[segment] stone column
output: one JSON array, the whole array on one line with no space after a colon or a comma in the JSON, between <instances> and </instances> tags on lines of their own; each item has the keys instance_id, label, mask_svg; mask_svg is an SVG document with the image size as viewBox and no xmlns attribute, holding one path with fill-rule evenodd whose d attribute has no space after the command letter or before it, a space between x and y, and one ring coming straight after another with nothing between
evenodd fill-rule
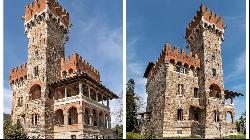
<instances>
[{"instance_id":1,"label":"stone column","mask_svg":"<svg viewBox=\"0 0 250 140\"><path fill-rule=\"evenodd\" d=\"M78 115L78 129L83 129L84 120L83 119L84 117L83 112L79 112Z\"/></svg>"},{"instance_id":2,"label":"stone column","mask_svg":"<svg viewBox=\"0 0 250 140\"><path fill-rule=\"evenodd\" d=\"M112 117L108 116L108 128L111 129L111 118Z\"/></svg>"},{"instance_id":3,"label":"stone column","mask_svg":"<svg viewBox=\"0 0 250 140\"><path fill-rule=\"evenodd\" d=\"M107 106L109 109L109 98L107 98Z\"/></svg>"},{"instance_id":4,"label":"stone column","mask_svg":"<svg viewBox=\"0 0 250 140\"><path fill-rule=\"evenodd\" d=\"M92 126L93 126L93 124L92 120L93 114L89 114L89 125Z\"/></svg>"},{"instance_id":5,"label":"stone column","mask_svg":"<svg viewBox=\"0 0 250 140\"><path fill-rule=\"evenodd\" d=\"M69 116L68 112L64 114L64 124L66 127L67 129L68 127L68 114Z\"/></svg>"},{"instance_id":6,"label":"stone column","mask_svg":"<svg viewBox=\"0 0 250 140\"><path fill-rule=\"evenodd\" d=\"M104 104L103 101L103 95L101 95L102 100L102 104Z\"/></svg>"},{"instance_id":7,"label":"stone column","mask_svg":"<svg viewBox=\"0 0 250 140\"><path fill-rule=\"evenodd\" d=\"M65 98L67 98L67 87L65 85Z\"/></svg>"},{"instance_id":8,"label":"stone column","mask_svg":"<svg viewBox=\"0 0 250 140\"><path fill-rule=\"evenodd\" d=\"M96 100L98 103L98 94L99 93L95 92L96 96Z\"/></svg>"},{"instance_id":9,"label":"stone column","mask_svg":"<svg viewBox=\"0 0 250 140\"><path fill-rule=\"evenodd\" d=\"M89 85L88 87L88 93L90 100L91 98L91 93Z\"/></svg>"},{"instance_id":10,"label":"stone column","mask_svg":"<svg viewBox=\"0 0 250 140\"><path fill-rule=\"evenodd\" d=\"M83 83L81 82L79 82L79 95L83 95L83 89L82 86L83 88Z\"/></svg>"},{"instance_id":11,"label":"stone column","mask_svg":"<svg viewBox=\"0 0 250 140\"><path fill-rule=\"evenodd\" d=\"M106 117L104 113L103 118L103 127L105 128L106 121Z\"/></svg>"}]
</instances>

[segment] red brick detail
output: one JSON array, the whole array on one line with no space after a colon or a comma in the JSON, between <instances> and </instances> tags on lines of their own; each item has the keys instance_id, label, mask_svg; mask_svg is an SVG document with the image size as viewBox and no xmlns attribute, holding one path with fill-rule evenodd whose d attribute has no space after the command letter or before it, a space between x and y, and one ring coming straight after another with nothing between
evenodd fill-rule
<instances>
[{"instance_id":1,"label":"red brick detail","mask_svg":"<svg viewBox=\"0 0 250 140\"><path fill-rule=\"evenodd\" d=\"M25 78L23 77L27 76L27 64L26 63L21 65L20 66L15 68L10 71L9 83L10 82L11 83L18 79L22 78L21 77Z\"/></svg>"},{"instance_id":2,"label":"red brick detail","mask_svg":"<svg viewBox=\"0 0 250 140\"><path fill-rule=\"evenodd\" d=\"M185 64L189 64L187 65L192 66L196 68L200 67L200 60L196 54L193 57L192 52L189 52L189 54L186 54L184 49L181 50L181 53L179 53L178 48L176 48L172 49L170 44L168 43L166 43L166 44L154 66L151 70L151 73L148 80L150 81L156 73L158 69L164 62L165 61L175 60L175 62L180 62L184 65Z\"/></svg>"},{"instance_id":3,"label":"red brick detail","mask_svg":"<svg viewBox=\"0 0 250 140\"><path fill-rule=\"evenodd\" d=\"M74 71L77 70L83 72L87 74L92 78L97 81L100 82L100 75L98 71L86 61L81 58L77 53L74 53L72 57L69 57L65 59L67 60L61 59L61 72L67 71L71 69Z\"/></svg>"},{"instance_id":4,"label":"red brick detail","mask_svg":"<svg viewBox=\"0 0 250 140\"><path fill-rule=\"evenodd\" d=\"M29 20L37 13L39 14L41 12L46 9L46 3L48 3L48 6L51 12L57 16L59 16L62 23L67 27L69 26L69 14L65 11L67 10L63 10L63 9L60 5L59 3L54 0L36 0L30 4L27 7L26 5L25 12L25 22L27 22Z\"/></svg>"},{"instance_id":5,"label":"red brick detail","mask_svg":"<svg viewBox=\"0 0 250 140\"><path fill-rule=\"evenodd\" d=\"M187 28L186 29L186 40L192 32L193 29L197 27L197 25L201 22L202 18L203 17L205 21L211 24L213 24L218 28L221 30L222 30L224 26L224 22L222 17L215 14L202 4L200 7L200 8L197 12L196 16L193 19L189 24Z\"/></svg>"}]
</instances>

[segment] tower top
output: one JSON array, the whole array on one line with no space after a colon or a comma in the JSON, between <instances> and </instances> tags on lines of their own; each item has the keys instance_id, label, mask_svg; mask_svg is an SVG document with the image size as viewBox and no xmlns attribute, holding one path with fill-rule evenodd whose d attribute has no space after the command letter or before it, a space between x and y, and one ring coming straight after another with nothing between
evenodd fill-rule
<instances>
[{"instance_id":1,"label":"tower top","mask_svg":"<svg viewBox=\"0 0 250 140\"><path fill-rule=\"evenodd\" d=\"M69 27L69 13L63 8L61 6L56 0L35 0L35 1L30 3L30 4L25 7L25 16L23 17L25 24L26 24L35 19L39 17L39 15L42 15L42 13L45 17L45 14L53 15L54 16L67 28Z\"/></svg>"},{"instance_id":2,"label":"tower top","mask_svg":"<svg viewBox=\"0 0 250 140\"><path fill-rule=\"evenodd\" d=\"M224 32L224 25L223 18L220 16L219 16L211 11L203 4L201 4L200 8L197 12L195 17L193 19L188 25L186 29L186 34L185 38L188 39L194 30L200 25L200 26L204 26L204 25L215 29L216 33L223 33L219 35L222 35Z\"/></svg>"}]
</instances>

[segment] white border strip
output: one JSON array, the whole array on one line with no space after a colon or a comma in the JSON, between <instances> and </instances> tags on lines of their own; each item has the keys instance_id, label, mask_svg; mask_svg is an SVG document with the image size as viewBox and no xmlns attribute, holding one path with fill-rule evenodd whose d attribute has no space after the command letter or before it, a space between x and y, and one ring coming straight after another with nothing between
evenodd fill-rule
<instances>
[{"instance_id":1,"label":"white border strip","mask_svg":"<svg viewBox=\"0 0 250 140\"><path fill-rule=\"evenodd\" d=\"M123 139L126 139L126 0L123 0Z\"/></svg>"},{"instance_id":2,"label":"white border strip","mask_svg":"<svg viewBox=\"0 0 250 140\"><path fill-rule=\"evenodd\" d=\"M0 4L0 44L1 48L0 53L0 78L1 76L0 81L0 88L1 98L2 96L0 103L1 101L0 106L0 138L3 139L3 109L4 97L3 82L3 63L4 65L3 58L3 52L4 48L3 43L3 1L1 1Z\"/></svg>"},{"instance_id":3,"label":"white border strip","mask_svg":"<svg viewBox=\"0 0 250 140\"><path fill-rule=\"evenodd\" d=\"M246 138L249 139L249 2L250 1L246 0Z\"/></svg>"}]
</instances>

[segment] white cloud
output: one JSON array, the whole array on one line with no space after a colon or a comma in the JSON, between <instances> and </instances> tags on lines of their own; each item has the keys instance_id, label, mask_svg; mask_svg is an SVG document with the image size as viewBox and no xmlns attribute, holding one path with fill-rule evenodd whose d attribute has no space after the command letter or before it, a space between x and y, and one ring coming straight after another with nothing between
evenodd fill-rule
<instances>
[{"instance_id":1,"label":"white cloud","mask_svg":"<svg viewBox=\"0 0 250 140\"><path fill-rule=\"evenodd\" d=\"M247 53L243 52L240 56L235 59L232 64L233 68L232 67L232 72L225 76L224 81L230 81L237 80L241 79L245 77L246 63L246 56L245 54Z\"/></svg>"},{"instance_id":2,"label":"white cloud","mask_svg":"<svg viewBox=\"0 0 250 140\"><path fill-rule=\"evenodd\" d=\"M4 88L4 113L6 113L10 114L11 113L12 103L12 91L8 88Z\"/></svg>"}]
</instances>

